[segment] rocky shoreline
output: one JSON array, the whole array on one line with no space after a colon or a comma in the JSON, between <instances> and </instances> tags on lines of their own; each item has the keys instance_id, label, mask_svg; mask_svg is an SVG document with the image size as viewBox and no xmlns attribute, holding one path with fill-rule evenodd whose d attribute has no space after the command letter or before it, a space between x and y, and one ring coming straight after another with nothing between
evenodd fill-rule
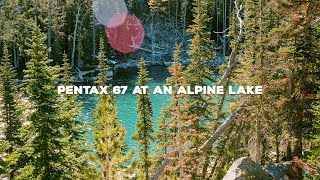
<instances>
[{"instance_id":1,"label":"rocky shoreline","mask_svg":"<svg viewBox=\"0 0 320 180\"><path fill-rule=\"evenodd\" d=\"M94 81L97 80L97 75L99 71L99 67L91 65L92 66L85 66L84 69L86 70L82 70L78 68L77 67L73 73L72 71L72 75L74 83L89 83ZM131 60L127 62L119 63L113 60L108 61L109 66L106 75L107 77L111 78L120 70L133 68L137 68L139 64L140 60ZM163 62L153 61L155 62L149 61L145 61L146 65L149 66L165 66L169 67L172 63L173 62ZM187 62L181 62L182 64L187 65Z\"/></svg>"},{"instance_id":2,"label":"rocky shoreline","mask_svg":"<svg viewBox=\"0 0 320 180\"><path fill-rule=\"evenodd\" d=\"M72 72L72 75L74 83L89 83L94 81L97 80L97 75L99 71L99 67L96 65L86 65L79 69L80 68L75 68L74 72ZM107 77L112 78L119 70L124 69L137 68L139 64L140 60L130 60L126 62L119 62L115 60L106 60L106 61L109 65L106 75ZM161 61L153 60L155 61L147 60L145 62L147 66L164 66L169 67L174 62L170 61ZM217 56L213 64L211 65L215 67L226 63L225 59L219 56ZM185 66L191 63L187 60L180 60L180 63L184 65Z\"/></svg>"}]
</instances>

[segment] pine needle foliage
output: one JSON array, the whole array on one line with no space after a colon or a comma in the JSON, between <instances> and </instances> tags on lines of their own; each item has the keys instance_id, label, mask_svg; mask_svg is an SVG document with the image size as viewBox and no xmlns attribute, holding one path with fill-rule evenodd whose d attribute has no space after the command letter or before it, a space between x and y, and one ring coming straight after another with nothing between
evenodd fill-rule
<instances>
[{"instance_id":1,"label":"pine needle foliage","mask_svg":"<svg viewBox=\"0 0 320 180\"><path fill-rule=\"evenodd\" d=\"M190 57L191 64L189 64L184 72L184 77L186 80L185 84L193 88L196 86L204 86L215 82L213 71L215 69L212 67L215 56L213 49L213 42L210 38L210 32L207 31L207 26L210 20L207 9L208 9L208 2L204 0L197 0L193 2L193 8L192 10L194 18L193 23L187 30L192 36L189 47L191 48L187 52ZM211 111L214 105L211 100L211 98L206 95L189 95L186 98L186 103L185 107L193 118L189 118L188 126L190 134L188 138L190 142L188 146L190 151L189 168L190 166L189 173L193 173L191 178L200 178L201 168L202 165L198 157L197 149L205 139L209 130L208 126L205 125L212 121Z\"/></svg>"},{"instance_id":2,"label":"pine needle foliage","mask_svg":"<svg viewBox=\"0 0 320 180\"><path fill-rule=\"evenodd\" d=\"M59 107L60 113L60 118L65 122L64 127L66 130L66 142L68 142L68 146L66 150L67 156L68 156L67 161L64 162L73 168L68 178L72 179L76 178L81 179L86 179L89 172L94 172L93 168L88 162L88 158L86 154L89 152L90 147L86 145L87 143L87 138L85 137L85 133L86 127L84 123L77 119L79 115L81 104L77 99L77 95L62 94L59 98L60 103ZM63 79L63 86L71 86L73 80L70 74L71 70L70 64L66 54L63 54L63 68L62 66L63 71L62 75Z\"/></svg>"},{"instance_id":3,"label":"pine needle foliage","mask_svg":"<svg viewBox=\"0 0 320 180\"><path fill-rule=\"evenodd\" d=\"M1 128L1 132L3 132L0 139L1 144L0 147L0 154L2 154L0 160L0 174L5 173L11 180L14 176L14 175L19 167L19 165L14 159L14 151L23 144L19 136L19 130L22 125L20 114L17 105L16 99L17 93L16 89L17 85L17 74L10 62L10 57L8 49L6 45L4 47L4 55L3 60L0 66L0 99L1 103L0 108L0 123L3 124Z\"/></svg>"},{"instance_id":4,"label":"pine needle foliage","mask_svg":"<svg viewBox=\"0 0 320 180\"><path fill-rule=\"evenodd\" d=\"M30 114L28 118L29 124L26 124L22 132L25 144L21 151L29 156L29 160L26 166L19 170L20 173L18 177L22 179L26 177L42 179L56 179L68 177L70 168L65 163L67 155L66 148L69 147L66 140L65 127L66 121L60 118L59 113L59 98L56 89L56 81L60 74L60 68L49 65L51 61L47 56L49 51L50 51L44 43L46 41L46 37L41 32L39 27L35 27L32 32L32 36L28 40L28 46L30 49L26 50L26 54L31 58L26 64L27 69L24 71L25 75L24 77L26 86L25 89L28 95Z\"/></svg>"},{"instance_id":5,"label":"pine needle foliage","mask_svg":"<svg viewBox=\"0 0 320 180\"><path fill-rule=\"evenodd\" d=\"M212 70L210 66L214 59L215 55L212 48L213 42L210 38L210 32L207 31L207 26L210 20L207 10L207 1L203 0L197 0L192 3L194 7L192 11L194 16L193 24L188 27L187 31L193 36L190 42L190 50L187 52L190 57L191 64L187 67L186 72L187 79L190 85L204 85L206 80L212 80L212 76L213 74Z\"/></svg>"},{"instance_id":6,"label":"pine needle foliage","mask_svg":"<svg viewBox=\"0 0 320 180\"><path fill-rule=\"evenodd\" d=\"M126 130L122 125L119 118L117 118L117 108L114 104L115 100L114 96L111 91L109 94L101 94L100 97L101 102L96 105L96 109L94 111L94 119L92 123L93 141L96 155L95 160L98 171L99 176L105 179L109 180L113 179L116 180L125 175L120 172L123 171L125 164L129 162L133 155L133 151L127 152L127 143L123 140L126 134ZM107 67L104 61L104 52L103 41L104 40L100 39L99 66L100 71L98 76L99 80L97 81L98 85L103 86L107 85L106 71ZM108 85L109 89L113 86Z\"/></svg>"},{"instance_id":7,"label":"pine needle foliage","mask_svg":"<svg viewBox=\"0 0 320 180\"><path fill-rule=\"evenodd\" d=\"M317 100L313 107L312 112L315 117L313 124L312 132L310 135L312 136L308 138L311 143L311 149L310 151L306 153L309 161L316 164L319 171L320 167L320 127L320 95L319 95L320 93L318 93Z\"/></svg>"},{"instance_id":8,"label":"pine needle foliage","mask_svg":"<svg viewBox=\"0 0 320 180\"><path fill-rule=\"evenodd\" d=\"M142 167L143 175L140 177L143 179L150 179L149 174L149 169L151 165L150 157L151 151L150 153L151 143L152 143L154 138L152 137L153 129L152 114L153 116L152 106L150 96L150 90L147 90L146 94L138 94L137 105L138 120L136 122L136 129L137 131L133 135L134 140L139 143L139 150L140 166ZM147 86L148 81L151 80L148 76L148 71L146 67L143 59L141 59L139 66L138 78L137 85L141 87L142 86Z\"/></svg>"}]
</instances>

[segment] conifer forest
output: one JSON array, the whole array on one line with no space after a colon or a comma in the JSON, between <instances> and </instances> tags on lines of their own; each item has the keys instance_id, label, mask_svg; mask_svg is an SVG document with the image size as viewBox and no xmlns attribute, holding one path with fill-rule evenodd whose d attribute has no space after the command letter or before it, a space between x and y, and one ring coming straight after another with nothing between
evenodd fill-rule
<instances>
[{"instance_id":1,"label":"conifer forest","mask_svg":"<svg viewBox=\"0 0 320 180\"><path fill-rule=\"evenodd\" d=\"M0 180L78 180L190 180L305 180L320 179L320 0L0 0ZM119 83L113 78L130 69L135 69L134 86L148 86L152 81L150 68L156 66L166 67L159 74L167 74L162 85L174 87L172 93L168 95L154 95L149 88L145 93L132 95L135 103L128 105L126 99L118 100L122 94L107 93L96 95L90 103L94 107L87 116L82 116L86 104L80 99L91 95L58 93L57 86L77 86L81 85L113 88ZM224 94L178 94L179 86L223 86ZM263 86L263 94L228 94L228 86ZM160 110L153 108L160 103L154 100L156 96L166 100ZM129 120L118 114L135 117L130 127L126 124ZM128 144L128 139L133 142L134 146ZM134 113L129 112L129 108L134 109Z\"/></svg>"}]
</instances>

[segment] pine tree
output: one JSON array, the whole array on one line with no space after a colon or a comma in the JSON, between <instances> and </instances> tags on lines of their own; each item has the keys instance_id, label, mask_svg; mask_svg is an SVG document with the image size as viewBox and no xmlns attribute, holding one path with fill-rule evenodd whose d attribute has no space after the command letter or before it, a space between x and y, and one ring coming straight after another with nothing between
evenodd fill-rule
<instances>
[{"instance_id":1,"label":"pine tree","mask_svg":"<svg viewBox=\"0 0 320 180\"><path fill-rule=\"evenodd\" d=\"M69 176L64 178L74 179L75 178L84 179L88 178L87 176L88 172L94 172L94 168L88 163L88 159L86 154L89 152L89 146L87 146L87 140L85 136L85 132L86 128L84 123L76 119L79 115L81 104L77 100L77 95L62 94L59 98L59 105L60 117L64 124L65 132L64 137L65 135L65 140L68 144L65 150L66 156L65 162L68 166ZM71 69L69 61L66 54L63 54L63 86L71 86L73 80L70 74Z\"/></svg>"},{"instance_id":2,"label":"pine tree","mask_svg":"<svg viewBox=\"0 0 320 180\"><path fill-rule=\"evenodd\" d=\"M80 167L76 159L80 156L74 147L78 138L75 119L77 112L77 105L65 103L65 99L59 97L56 90L56 82L60 75L60 68L56 66L49 66L51 60L48 59L48 51L50 51L45 44L46 37L41 32L38 26L32 32L32 37L28 39L29 43L27 45L31 48L25 51L31 59L26 63L27 69L24 71L25 89L28 95L28 106L30 113L27 118L28 122L24 126L21 132L25 145L17 151L28 156L28 160L25 166L19 170L18 178L22 179L27 177L41 179L72 179L77 171L73 166Z\"/></svg>"},{"instance_id":3,"label":"pine tree","mask_svg":"<svg viewBox=\"0 0 320 180\"><path fill-rule=\"evenodd\" d=\"M194 16L193 24L186 30L193 36L191 40L190 49L187 53L190 57L191 64L188 65L185 71L186 84L193 88L196 86L203 86L214 82L215 80L213 74L213 61L215 55L213 51L213 42L210 38L210 32L207 32L207 25L210 20L207 9L208 5L208 2L204 0L197 0L193 2L194 7L192 11ZM211 113L214 104L212 103L211 98L206 95L189 95L186 99L188 113L194 116L190 122L188 127L196 133L191 133L189 138L191 142L190 149L193 153L189 155L190 159L190 163L187 165L190 167L189 172L192 172L192 178L197 178L201 171L200 169L203 165L198 157L197 149L208 135L209 129L206 124L212 122ZM201 161L205 163L209 161Z\"/></svg>"},{"instance_id":4,"label":"pine tree","mask_svg":"<svg viewBox=\"0 0 320 180\"><path fill-rule=\"evenodd\" d=\"M266 22L265 24L266 15L264 15L269 13L264 7L268 2L268 0L264 0L254 1L249 0L245 1L246 9L245 14L247 18L246 25L246 31L245 33L247 38L243 46L244 50L243 65L244 65L239 84L244 85L255 84L260 85L264 87L267 86L266 77L270 75L270 71L267 66L268 60L265 56L266 40L265 36L266 28ZM262 95L251 97L246 96L241 98L247 100L247 104L256 108L251 110L255 112L254 116L250 117L254 131L254 135L251 140L253 145L248 148L252 157L257 163L261 163L263 158L262 151L262 127L264 127L267 122L266 117L267 112L265 112L266 107L270 105L272 102L266 103L266 99L265 95L268 95L268 88Z\"/></svg>"},{"instance_id":5,"label":"pine tree","mask_svg":"<svg viewBox=\"0 0 320 180\"><path fill-rule=\"evenodd\" d=\"M1 32L0 37L3 42L7 45L10 50L11 48L13 52L12 55L13 63L12 63L15 68L19 68L19 46L21 47L25 38L24 33L26 29L22 28L29 25L31 23L26 23L25 19L24 21L25 16L23 13L19 13L19 8L22 7L21 2L15 1L7 1L2 3L1 12L1 18L0 22L3 27L4 27Z\"/></svg>"},{"instance_id":6,"label":"pine tree","mask_svg":"<svg viewBox=\"0 0 320 180\"><path fill-rule=\"evenodd\" d=\"M21 119L17 105L16 99L17 94L16 90L17 82L16 78L17 74L10 62L10 57L7 46L5 44L4 49L4 54L3 61L0 66L0 98L1 102L0 111L0 122L2 125L1 130L3 137L0 138L1 143L0 147L1 151L0 168L0 172L7 174L7 177L11 179L14 177L19 166L15 160L14 155L15 157L14 151L23 144L19 136L19 130L22 124Z\"/></svg>"},{"instance_id":7,"label":"pine tree","mask_svg":"<svg viewBox=\"0 0 320 180\"><path fill-rule=\"evenodd\" d=\"M195 133L198 133L192 128L189 127L194 121L198 121L199 117L195 115L190 112L190 107L194 104L187 101L187 95L183 94L177 94L179 87L186 85L186 80L184 77L183 66L179 63L180 57L180 50L181 44L176 46L176 48L174 52L173 63L168 69L171 75L171 76L167 78L167 86L172 86L173 90L171 98L171 103L165 107L161 118L158 122L159 129L155 132L157 139L158 145L156 148L156 152L161 153L161 161L165 161L169 160L169 162L165 169L162 177L167 179L171 179L179 177L181 179L190 179L195 171L194 160L195 149L188 146L193 142L189 140L193 138Z\"/></svg>"},{"instance_id":8,"label":"pine tree","mask_svg":"<svg viewBox=\"0 0 320 180\"><path fill-rule=\"evenodd\" d=\"M209 82L214 82L212 67L215 54L214 54L212 46L214 42L210 38L210 33L206 31L207 23L209 22L209 18L207 14L207 2L203 0L198 0L193 3L194 7L193 9L194 19L194 24L189 27L187 31L194 36L191 38L190 50L187 52L190 57L191 64L186 67L185 73L185 77L188 85L192 87L199 85L205 85ZM190 110L199 111L198 114L205 117L207 115L208 105L203 107L203 104L210 104L206 97L202 96L195 95L189 97L190 101L196 101L195 107Z\"/></svg>"},{"instance_id":9,"label":"pine tree","mask_svg":"<svg viewBox=\"0 0 320 180\"><path fill-rule=\"evenodd\" d=\"M251 106L250 110L251 114L244 113L239 116L237 126L242 128L243 138L243 142L237 144L238 148L242 145L246 150L245 154L250 153L250 156L258 163L264 164L271 160L269 155L271 151L276 151L276 158L279 162L279 136L286 136L286 131L284 131L285 124L281 112L281 105L285 99L283 90L286 86L284 76L280 75L283 67L283 62L273 58L275 54L273 51L272 37L274 32L271 30L278 27L277 17L269 5L269 0L265 0L253 1L249 0L244 2L246 8L244 12L246 18L245 25L246 28L244 33L246 38L240 47L243 49L243 55L238 57L242 67L237 69L234 81L239 85L245 86L249 86L254 84L263 86L263 95L250 96L244 95L240 98L242 102L245 102L246 106ZM254 134L245 132L245 128L249 128ZM244 125L241 119L248 119L249 121ZM230 139L231 143L238 140Z\"/></svg>"},{"instance_id":10,"label":"pine tree","mask_svg":"<svg viewBox=\"0 0 320 180\"><path fill-rule=\"evenodd\" d=\"M153 158L152 165L156 168L158 168L161 164L165 157L168 153L170 151L170 147L172 138L172 133L171 135L169 125L171 121L170 109L170 105L167 105L162 108L161 112L161 116L156 122L158 127L154 132L154 137L155 137L154 141L156 144L153 151L155 152L155 154ZM168 176L168 171L166 171L162 177L165 179L170 178L169 174Z\"/></svg>"},{"instance_id":11,"label":"pine tree","mask_svg":"<svg viewBox=\"0 0 320 180\"><path fill-rule=\"evenodd\" d=\"M125 154L127 150L126 148L127 144L123 141L126 134L126 130L121 124L120 119L117 118L117 108L118 107L114 106L115 100L114 95L110 92L107 94L101 94L100 97L101 102L97 104L96 108L94 111L94 119L92 123L93 140L96 151L96 159L97 167L101 177L108 180L111 179L118 179L124 175L119 172L124 169L124 164L129 162L133 154L132 151L127 154ZM98 77L99 78L97 82L99 86L104 86L107 84L106 71L107 67L104 61L105 57L104 52L104 47L102 37L100 40L99 63L99 67L100 71ZM109 90L111 90L112 86L108 84Z\"/></svg>"},{"instance_id":12,"label":"pine tree","mask_svg":"<svg viewBox=\"0 0 320 180\"><path fill-rule=\"evenodd\" d=\"M151 166L150 157L150 150L151 144L153 140L152 134L153 132L153 123L151 118L153 113L151 103L150 96L150 92L151 91L147 90L146 94L138 94L137 107L138 119L136 122L136 128L137 130L133 137L139 144L139 157L141 162L141 166L143 169L143 179L147 179L146 180L150 179L149 176L149 167ZM139 69L137 85L142 86L147 86L148 81L151 79L146 76L148 76L148 72L145 66L144 60L142 59L141 59L139 67Z\"/></svg>"},{"instance_id":13,"label":"pine tree","mask_svg":"<svg viewBox=\"0 0 320 180\"><path fill-rule=\"evenodd\" d=\"M56 92L54 80L58 78L59 69L56 67L49 67L50 60L46 57L49 51L44 43L46 38L44 36L40 31L39 27L36 27L32 32L32 36L29 40L29 45L30 49L25 52L30 56L30 60L26 65L27 67L24 78L26 83L26 91L29 96L29 102L31 102L30 109L34 111L29 115L28 120L31 123L25 127L23 133L26 133L25 140L26 145L23 149L25 154L30 154L30 163L19 171L21 172L20 177L31 177L43 179L57 178L62 176L62 168L57 168L63 160L63 155L60 150L63 145L60 141L62 140L61 133L56 129L62 126L62 125L58 118L58 110L57 106L58 102L58 96ZM56 149L56 151L52 151L52 149Z\"/></svg>"},{"instance_id":14,"label":"pine tree","mask_svg":"<svg viewBox=\"0 0 320 180\"><path fill-rule=\"evenodd\" d=\"M189 176L184 174L184 163L188 160L184 156L185 150L185 146L186 138L190 135L188 131L185 127L187 127L188 121L193 119L192 115L188 114L188 112L185 108L188 106L184 103L185 99L185 95L177 94L177 92L180 86L184 85L185 81L183 77L184 74L182 70L183 66L179 63L180 57L180 49L182 44L176 46L173 58L174 62L168 69L171 74L171 77L167 78L167 83L173 86L173 92L171 97L172 101L171 103L169 112L171 120L169 126L168 124L168 129L171 129L171 133L173 133L172 143L172 150L174 151L175 157L173 158L174 160L171 174L179 174L179 179L190 178Z\"/></svg>"},{"instance_id":15,"label":"pine tree","mask_svg":"<svg viewBox=\"0 0 320 180\"><path fill-rule=\"evenodd\" d=\"M312 112L315 117L313 124L313 128L311 133L307 136L309 136L308 139L311 143L311 148L310 152L307 153L307 157L310 162L315 163L316 163L318 169L320 169L320 163L319 165L320 159L320 99L320 93L318 93L317 100L317 101L313 107Z\"/></svg>"},{"instance_id":16,"label":"pine tree","mask_svg":"<svg viewBox=\"0 0 320 180\"><path fill-rule=\"evenodd\" d=\"M312 141L313 145L312 149L312 156L311 160L315 163L319 163L316 165L318 166L318 170L320 170L320 163L319 165L320 159L319 160L320 154L320 150L319 152L320 146L320 99L320 93L318 89L318 98L317 105L316 105L313 107L314 111L313 111L316 120L312 123L314 124L313 127L315 127L314 140ZM320 25L318 25L315 27L316 33L316 37L320 37ZM320 84L320 76L318 76L318 84ZM320 45L319 40L318 42L317 40L318 48ZM318 68L318 74L320 74L320 68ZM318 49L318 53L320 53L320 52Z\"/></svg>"},{"instance_id":17,"label":"pine tree","mask_svg":"<svg viewBox=\"0 0 320 180\"><path fill-rule=\"evenodd\" d=\"M68 55L64 53L63 56L63 83L66 87L67 86L72 84L72 77L70 76L71 68L68 61L69 61L67 56Z\"/></svg>"},{"instance_id":18,"label":"pine tree","mask_svg":"<svg viewBox=\"0 0 320 180\"><path fill-rule=\"evenodd\" d=\"M303 139L304 133L307 129L303 128L312 121L312 116L308 110L314 101L310 96L318 91L317 80L319 76L319 63L318 59L319 57L318 42L314 41L317 36L316 29L312 24L313 20L317 18L317 11L319 11L319 1L313 1L303 2L291 0L287 2L296 8L289 8L280 1L276 1L274 10L281 19L288 19L287 24L280 20L279 25L274 34L273 38L278 38L274 40L277 48L276 52L282 55L276 58L284 63L280 66L283 70L282 76L286 76L287 80L286 95L286 100L283 104L284 111L282 111L285 115L288 125L286 129L289 133L287 156L287 159L291 159L293 156L297 156L301 157L303 153Z\"/></svg>"},{"instance_id":19,"label":"pine tree","mask_svg":"<svg viewBox=\"0 0 320 180\"><path fill-rule=\"evenodd\" d=\"M287 1L290 6L295 8L290 8L281 1L273 1L272 4L267 0L253 1L249 0L244 2L246 3L246 38L242 47L244 54L240 59L241 67L235 80L242 85L259 84L264 86L263 95L259 96L242 96L241 100L245 102L246 106L250 106L250 114L246 113L241 114L238 118L239 122L243 119L248 119L247 128L256 133L254 137L251 133L243 133L242 138L246 148L255 159L258 162L263 164L269 162L284 160L291 160L293 156L301 156L303 149L303 134L310 131L309 126L312 122L312 116L309 111L314 100L312 98L317 91L317 77L319 77L319 62L315 59L319 58L318 43L312 40L316 38L315 28L311 26L312 19L315 19L315 13L319 3L314 1L308 3L293 1ZM275 158L270 155L272 151L276 152ZM286 157L281 157L282 153Z\"/></svg>"},{"instance_id":20,"label":"pine tree","mask_svg":"<svg viewBox=\"0 0 320 180\"><path fill-rule=\"evenodd\" d=\"M190 25L190 27L186 30L193 35L192 39L189 41L191 42L190 47L188 54L190 57L191 64L187 67L186 72L186 77L189 84L193 86L198 85L204 85L206 80L213 80L212 76L213 74L211 66L215 55L212 48L213 42L210 38L210 32L206 32L207 25L210 20L207 13L207 2L204 0L197 0L193 3L194 7L193 9L194 21L193 19L194 24Z\"/></svg>"},{"instance_id":21,"label":"pine tree","mask_svg":"<svg viewBox=\"0 0 320 180\"><path fill-rule=\"evenodd\" d=\"M99 56L99 60L98 58L99 63L99 67L98 80L96 82L97 84L102 85L102 86L107 84L107 83L110 79L106 77L108 67L106 63L105 62L104 45L103 39L101 38L100 37L99 47L100 45Z\"/></svg>"}]
</instances>

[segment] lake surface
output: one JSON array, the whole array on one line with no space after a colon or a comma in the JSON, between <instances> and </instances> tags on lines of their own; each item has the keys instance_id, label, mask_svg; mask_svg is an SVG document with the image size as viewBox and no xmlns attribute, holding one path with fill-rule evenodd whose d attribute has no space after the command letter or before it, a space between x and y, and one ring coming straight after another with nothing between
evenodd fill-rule
<instances>
[{"instance_id":1,"label":"lake surface","mask_svg":"<svg viewBox=\"0 0 320 180\"><path fill-rule=\"evenodd\" d=\"M135 124L138 117L136 112L137 106L136 107L137 95L131 94L133 89L136 85L138 69L136 68L122 70L117 72L113 78L112 84L115 86L117 85L122 86L128 86L127 93L122 95L115 95L116 101L116 105L118 109L118 113L117 117L121 120L122 124L125 126L127 133L125 140L128 144L128 148L138 147L137 143L132 139L132 135L135 131ZM92 112L95 108L97 103L99 102L96 95L80 95L79 100L83 103L82 106L81 115L79 118L80 121L91 122L93 118ZM166 78L170 75L167 70L167 67L163 66L152 66L148 67L149 73L149 77L153 79L148 82L149 89L153 90L157 86L162 86L165 82ZM158 95L160 94L152 95L151 93L151 99L153 111L153 116L152 118L154 122L161 116L161 111L162 107L170 102L170 95Z\"/></svg>"}]
</instances>

